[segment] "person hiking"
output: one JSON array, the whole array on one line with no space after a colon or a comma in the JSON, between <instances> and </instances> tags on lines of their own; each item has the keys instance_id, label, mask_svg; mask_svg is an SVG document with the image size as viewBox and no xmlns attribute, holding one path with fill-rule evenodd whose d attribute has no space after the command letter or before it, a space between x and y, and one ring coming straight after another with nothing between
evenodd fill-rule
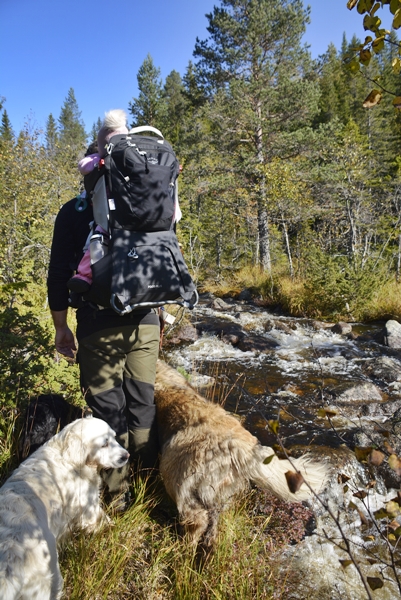
<instances>
[{"instance_id":1,"label":"person hiking","mask_svg":"<svg viewBox=\"0 0 401 600\"><path fill-rule=\"evenodd\" d=\"M78 163L78 170L83 175L87 175L93 171L97 166L106 153L106 147L111 138L115 135L128 133L126 112L120 109L115 109L106 113L103 124L97 135L97 142L90 146L90 151ZM87 239L85 252L77 268L77 272L67 283L69 289L73 292L81 294L87 292L90 288L92 281L91 258L89 244ZM102 226L98 224L93 232L102 236L102 242L106 247L108 243L108 233Z\"/></svg>"},{"instance_id":2,"label":"person hiking","mask_svg":"<svg viewBox=\"0 0 401 600\"><path fill-rule=\"evenodd\" d=\"M77 360L79 365L82 392L95 417L105 420L116 432L119 443L129 450L133 462L143 470L150 470L156 465L158 454L158 444L154 398L154 384L159 347L160 331L158 309L143 307L122 316L109 308L103 308L81 299L76 313L77 321L76 337L78 344ZM65 203L58 212L54 227L47 281L49 305L55 329L55 345L58 352L68 358L74 358L76 354L75 338L67 322L69 303L69 291L67 284L82 256L90 222L93 221L93 209L90 200L80 195ZM129 467L102 473L110 501L116 510L124 510L130 503L129 485ZM88 147L88 154L94 150Z\"/></svg>"}]
</instances>

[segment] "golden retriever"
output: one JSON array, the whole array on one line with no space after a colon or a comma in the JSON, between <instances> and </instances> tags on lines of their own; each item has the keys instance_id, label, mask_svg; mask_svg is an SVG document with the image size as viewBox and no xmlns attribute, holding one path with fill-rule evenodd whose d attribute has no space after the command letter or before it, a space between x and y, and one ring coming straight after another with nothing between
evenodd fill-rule
<instances>
[{"instance_id":1,"label":"golden retriever","mask_svg":"<svg viewBox=\"0 0 401 600\"><path fill-rule=\"evenodd\" d=\"M157 367L155 395L161 452L160 470L167 492L174 501L178 510L180 522L193 544L201 543L206 548L215 545L219 513L223 510L232 496L245 489L251 482L262 489L269 490L279 498L290 501L301 501L322 490L327 478L327 467L323 464L317 463L305 457L288 460L279 460L272 449L261 445L255 437L243 427L237 418L229 414L220 405L206 401L176 370L159 360ZM297 493L292 493L287 484L286 473L298 471L310 487L303 483Z\"/></svg>"}]
</instances>

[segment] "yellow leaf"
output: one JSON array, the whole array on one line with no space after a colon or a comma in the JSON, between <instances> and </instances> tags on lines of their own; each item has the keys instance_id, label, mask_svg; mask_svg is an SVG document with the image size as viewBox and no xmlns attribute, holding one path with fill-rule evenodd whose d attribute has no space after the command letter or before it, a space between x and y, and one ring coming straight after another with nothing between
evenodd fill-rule
<instances>
[{"instance_id":1,"label":"yellow leaf","mask_svg":"<svg viewBox=\"0 0 401 600\"><path fill-rule=\"evenodd\" d=\"M372 45L373 50L376 54L382 51L384 46L384 36L376 38L373 42Z\"/></svg>"},{"instance_id":2,"label":"yellow leaf","mask_svg":"<svg viewBox=\"0 0 401 600\"><path fill-rule=\"evenodd\" d=\"M390 13L394 15L399 7L399 0L390 0Z\"/></svg>"},{"instance_id":3,"label":"yellow leaf","mask_svg":"<svg viewBox=\"0 0 401 600\"><path fill-rule=\"evenodd\" d=\"M399 477L401 474L401 462L397 455L393 454L388 458L388 463L391 469L393 469Z\"/></svg>"},{"instance_id":4,"label":"yellow leaf","mask_svg":"<svg viewBox=\"0 0 401 600\"><path fill-rule=\"evenodd\" d=\"M366 462L368 458L371 454L373 450L374 449L370 446L368 447L356 447L355 446L354 451L356 458L359 462Z\"/></svg>"},{"instance_id":5,"label":"yellow leaf","mask_svg":"<svg viewBox=\"0 0 401 600\"><path fill-rule=\"evenodd\" d=\"M328 418L336 416L338 414L336 410L332 409L320 408L318 411L318 416L323 418L326 417Z\"/></svg>"},{"instance_id":6,"label":"yellow leaf","mask_svg":"<svg viewBox=\"0 0 401 600\"><path fill-rule=\"evenodd\" d=\"M357 6L357 11L361 14L368 12L372 9L374 2L374 0L359 0Z\"/></svg>"},{"instance_id":7,"label":"yellow leaf","mask_svg":"<svg viewBox=\"0 0 401 600\"><path fill-rule=\"evenodd\" d=\"M347 485L346 484L343 488L343 493L347 493L348 489L349 491L349 486Z\"/></svg>"},{"instance_id":8,"label":"yellow leaf","mask_svg":"<svg viewBox=\"0 0 401 600\"><path fill-rule=\"evenodd\" d=\"M339 561L341 564L343 568L345 568L349 566L351 563L352 565L352 560L343 560L339 559Z\"/></svg>"},{"instance_id":9,"label":"yellow leaf","mask_svg":"<svg viewBox=\"0 0 401 600\"><path fill-rule=\"evenodd\" d=\"M352 10L355 6L357 4L358 0L348 0L347 4L347 8L350 10Z\"/></svg>"},{"instance_id":10,"label":"yellow leaf","mask_svg":"<svg viewBox=\"0 0 401 600\"><path fill-rule=\"evenodd\" d=\"M370 108L379 104L382 98L382 94L379 90L375 89L373 90L372 90L363 103L363 107L366 108Z\"/></svg>"},{"instance_id":11,"label":"yellow leaf","mask_svg":"<svg viewBox=\"0 0 401 600\"><path fill-rule=\"evenodd\" d=\"M365 38L364 45L371 43L373 38L370 36L366 36Z\"/></svg>"},{"instance_id":12,"label":"yellow leaf","mask_svg":"<svg viewBox=\"0 0 401 600\"><path fill-rule=\"evenodd\" d=\"M373 513L375 518L376 519L380 520L388 517L389 516L387 512L384 508L381 508L379 509Z\"/></svg>"},{"instance_id":13,"label":"yellow leaf","mask_svg":"<svg viewBox=\"0 0 401 600\"><path fill-rule=\"evenodd\" d=\"M383 583L382 579L381 579L377 577L367 577L367 581L371 589L374 590L382 588L384 584Z\"/></svg>"},{"instance_id":14,"label":"yellow leaf","mask_svg":"<svg viewBox=\"0 0 401 600\"><path fill-rule=\"evenodd\" d=\"M401 69L401 60L399 57L395 57L392 62L392 69L395 74L399 74Z\"/></svg>"},{"instance_id":15,"label":"yellow leaf","mask_svg":"<svg viewBox=\"0 0 401 600\"><path fill-rule=\"evenodd\" d=\"M380 7L380 3L378 1L373 7L370 12L371 16L375 16L374 15Z\"/></svg>"},{"instance_id":16,"label":"yellow leaf","mask_svg":"<svg viewBox=\"0 0 401 600\"><path fill-rule=\"evenodd\" d=\"M359 59L361 63L365 66L367 66L369 63L371 59L371 53L369 49L364 49L360 51L359 55Z\"/></svg>"},{"instance_id":17,"label":"yellow leaf","mask_svg":"<svg viewBox=\"0 0 401 600\"><path fill-rule=\"evenodd\" d=\"M269 420L268 423L268 425L270 429L273 433L277 435L278 434L279 426L279 422L276 420Z\"/></svg>"},{"instance_id":18,"label":"yellow leaf","mask_svg":"<svg viewBox=\"0 0 401 600\"><path fill-rule=\"evenodd\" d=\"M400 28L401 24L401 8L399 8L395 13L392 25L394 29L396 29Z\"/></svg>"},{"instance_id":19,"label":"yellow leaf","mask_svg":"<svg viewBox=\"0 0 401 600\"><path fill-rule=\"evenodd\" d=\"M389 516L394 517L400 514L400 509L399 504L393 501L389 501L386 505L386 510L389 515Z\"/></svg>"},{"instance_id":20,"label":"yellow leaf","mask_svg":"<svg viewBox=\"0 0 401 600\"><path fill-rule=\"evenodd\" d=\"M346 64L347 67L352 74L354 74L360 71L360 67L359 60L356 58L353 59L353 60L347 63Z\"/></svg>"},{"instance_id":21,"label":"yellow leaf","mask_svg":"<svg viewBox=\"0 0 401 600\"><path fill-rule=\"evenodd\" d=\"M373 449L369 456L369 463L375 466L380 466L382 463L385 457L384 453L380 451Z\"/></svg>"},{"instance_id":22,"label":"yellow leaf","mask_svg":"<svg viewBox=\"0 0 401 600\"><path fill-rule=\"evenodd\" d=\"M365 30L369 30L375 32L379 29L381 22L380 18L375 16L373 18L369 15L365 15L364 19L363 20L363 26Z\"/></svg>"}]
</instances>

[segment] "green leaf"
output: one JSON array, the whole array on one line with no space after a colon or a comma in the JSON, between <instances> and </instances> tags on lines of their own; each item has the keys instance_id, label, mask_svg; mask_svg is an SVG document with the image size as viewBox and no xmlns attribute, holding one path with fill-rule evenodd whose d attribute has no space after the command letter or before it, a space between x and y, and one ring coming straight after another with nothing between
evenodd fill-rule
<instances>
[{"instance_id":1,"label":"green leaf","mask_svg":"<svg viewBox=\"0 0 401 600\"><path fill-rule=\"evenodd\" d=\"M366 12L370 12L373 6L374 2L374 0L358 0L357 10L360 14L364 14Z\"/></svg>"},{"instance_id":2,"label":"green leaf","mask_svg":"<svg viewBox=\"0 0 401 600\"><path fill-rule=\"evenodd\" d=\"M390 0L390 10L391 14L395 15L396 11L399 9L400 5L400 4L399 0Z\"/></svg>"},{"instance_id":3,"label":"green leaf","mask_svg":"<svg viewBox=\"0 0 401 600\"><path fill-rule=\"evenodd\" d=\"M274 452L273 454L267 457L263 460L263 464L268 464L272 461L275 456Z\"/></svg>"}]
</instances>

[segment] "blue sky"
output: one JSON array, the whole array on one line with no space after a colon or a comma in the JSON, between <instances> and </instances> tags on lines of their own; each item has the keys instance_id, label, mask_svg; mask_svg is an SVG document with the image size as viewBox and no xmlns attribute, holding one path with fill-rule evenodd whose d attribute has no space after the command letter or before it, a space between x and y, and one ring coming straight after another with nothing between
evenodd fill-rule
<instances>
[{"instance_id":1,"label":"blue sky","mask_svg":"<svg viewBox=\"0 0 401 600\"><path fill-rule=\"evenodd\" d=\"M110 108L128 108L128 103L137 93L137 72L148 53L152 56L155 66L160 68L162 80L174 69L183 75L192 56L196 38L207 39L207 22L205 14L211 12L214 5L221 5L218 0L109 0L0 0L0 95L6 98L5 106L15 132L19 132L27 121L33 127L44 127L50 112L57 120L69 89L73 88L87 131ZM361 39L365 36L361 17L355 10L349 11L344 0L305 0L311 7L311 23L308 27L304 41L309 44L312 56L316 57L326 51L330 41L340 48L344 31L349 40L355 32Z\"/></svg>"}]
</instances>

